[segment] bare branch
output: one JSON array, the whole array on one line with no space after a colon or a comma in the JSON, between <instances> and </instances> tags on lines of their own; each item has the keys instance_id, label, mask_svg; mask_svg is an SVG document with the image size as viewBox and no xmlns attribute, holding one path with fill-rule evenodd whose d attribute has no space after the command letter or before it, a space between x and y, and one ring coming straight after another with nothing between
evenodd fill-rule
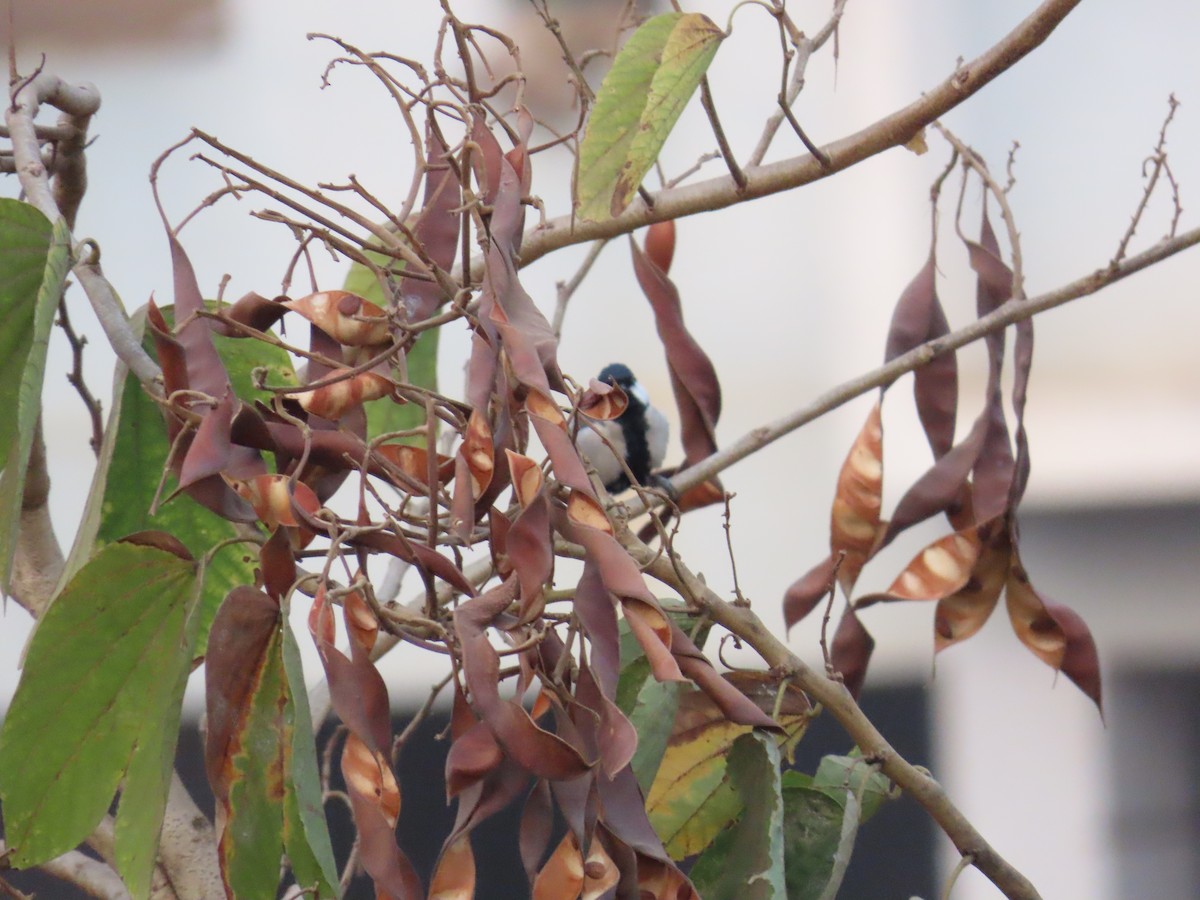
<instances>
[{"instance_id":1,"label":"bare branch","mask_svg":"<svg viewBox=\"0 0 1200 900\"><path fill-rule=\"evenodd\" d=\"M790 120L808 149L812 150L790 110L804 86L806 69L811 56L823 46L831 36L836 35L847 0L835 0L830 17L814 37L810 39L801 39L795 42L794 58L790 59L793 66L790 80L787 73L787 59L781 74L782 81L777 108L768 119L758 143L750 158L749 165L756 166L762 163L773 139L785 117ZM786 11L780 6L777 13L780 22L781 40L786 55L787 26ZM834 60L837 55L835 42Z\"/></svg>"},{"instance_id":2,"label":"bare branch","mask_svg":"<svg viewBox=\"0 0 1200 900\"><path fill-rule=\"evenodd\" d=\"M39 866L44 871L75 886L91 896L105 900L129 900L129 894L118 874L106 863L89 857L77 850L71 850ZM4 841L0 839L0 855L8 851Z\"/></svg>"},{"instance_id":3,"label":"bare branch","mask_svg":"<svg viewBox=\"0 0 1200 900\"><path fill-rule=\"evenodd\" d=\"M1040 46L1081 0L1047 0L999 42L977 58L958 67L954 74L907 106L857 132L822 147L831 162L827 168L812 153L746 169L747 185L742 191L729 175L653 194L653 206L635 203L619 216L602 222L573 221L570 215L553 219L526 234L520 255L522 267L563 246L625 234L652 223L724 208L739 202L789 190L835 174L884 151L907 143L916 133L958 105ZM472 275L482 271L482 256L472 260Z\"/></svg>"},{"instance_id":4,"label":"bare branch","mask_svg":"<svg viewBox=\"0 0 1200 900\"><path fill-rule=\"evenodd\" d=\"M1142 196L1129 225L1118 246L1113 258L1113 263L1119 263L1125 256L1128 246L1134 235L1156 186L1159 178L1165 171L1172 189L1174 212L1169 234L1174 235L1182 209L1179 202L1178 186L1169 168L1165 147L1167 131L1179 105L1173 93L1168 98L1169 109L1161 127L1157 143L1153 152L1143 165L1143 175L1147 180ZM1150 167L1150 172L1147 178L1145 172L1146 165Z\"/></svg>"},{"instance_id":5,"label":"bare branch","mask_svg":"<svg viewBox=\"0 0 1200 900\"><path fill-rule=\"evenodd\" d=\"M1012 299L1022 302L1025 298L1023 263L1019 232L1016 226L1015 218L1008 200L1008 191L1015 182L1012 173L1012 158L1010 154L1008 172L1008 187L1003 187L994 179L981 156L959 139L940 122L934 122L933 126L946 140L963 160L963 165L977 174L998 204L1005 225L1011 252L1012 286Z\"/></svg>"},{"instance_id":6,"label":"bare branch","mask_svg":"<svg viewBox=\"0 0 1200 900\"><path fill-rule=\"evenodd\" d=\"M41 153L34 121L42 104L46 103L82 120L98 110L100 100L96 89L90 83L71 87L56 77L44 73L14 90L12 100L5 113L5 119L12 142L17 173L28 200L53 222L62 216L49 182L48 173L41 160ZM156 389L155 380L162 372L144 350L133 332L116 294L100 272L98 251L92 243L92 251L83 258L73 249L77 260L73 270L85 292L116 354L137 377L152 390Z\"/></svg>"},{"instance_id":7,"label":"bare branch","mask_svg":"<svg viewBox=\"0 0 1200 900\"><path fill-rule=\"evenodd\" d=\"M700 94L702 104L716 138L723 158L733 180L740 190L746 187L746 176L734 157L727 138L721 125L712 95L707 75L700 79Z\"/></svg>"},{"instance_id":8,"label":"bare branch","mask_svg":"<svg viewBox=\"0 0 1200 900\"><path fill-rule=\"evenodd\" d=\"M1142 253L1110 265L1049 292L1021 301L1011 300L988 315L959 330L921 345L878 368L848 381L826 392L804 407L752 431L737 441L671 478L671 486L678 494L696 486L783 436L872 389L891 382L942 354L966 345L1017 322L1091 294L1200 243L1200 227L1160 242ZM640 502L633 502L627 513L632 516L644 511Z\"/></svg>"}]
</instances>

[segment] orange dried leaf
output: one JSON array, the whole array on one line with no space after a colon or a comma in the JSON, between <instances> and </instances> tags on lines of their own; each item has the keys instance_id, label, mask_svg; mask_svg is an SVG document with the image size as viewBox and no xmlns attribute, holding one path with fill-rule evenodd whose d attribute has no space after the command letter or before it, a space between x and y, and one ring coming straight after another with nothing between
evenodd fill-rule
<instances>
[{"instance_id":1,"label":"orange dried leaf","mask_svg":"<svg viewBox=\"0 0 1200 900\"><path fill-rule=\"evenodd\" d=\"M577 489L570 493L567 505L567 516L573 524L579 525L599 530L608 534L612 534L612 526L599 503L593 498Z\"/></svg>"},{"instance_id":2,"label":"orange dried leaf","mask_svg":"<svg viewBox=\"0 0 1200 900\"><path fill-rule=\"evenodd\" d=\"M613 420L622 415L628 407L628 397L617 384L602 382L592 377L588 388L580 398L576 408L580 413L594 420Z\"/></svg>"},{"instance_id":3,"label":"orange dried leaf","mask_svg":"<svg viewBox=\"0 0 1200 900\"><path fill-rule=\"evenodd\" d=\"M491 430L485 417L476 410L472 410L459 452L466 462L471 478L473 495L477 498L486 490L491 481L495 464Z\"/></svg>"},{"instance_id":4,"label":"orange dried leaf","mask_svg":"<svg viewBox=\"0 0 1200 900\"><path fill-rule=\"evenodd\" d=\"M296 394L295 399L306 412L333 421L342 417L346 412L372 400L376 400L393 394L394 387L390 379L376 372L366 371L324 385L314 389ZM349 371L342 367L330 373L330 378Z\"/></svg>"},{"instance_id":5,"label":"orange dried leaf","mask_svg":"<svg viewBox=\"0 0 1200 900\"><path fill-rule=\"evenodd\" d=\"M538 874L533 886L532 900L577 900L584 885L584 863L573 833L568 832Z\"/></svg>"},{"instance_id":6,"label":"orange dried leaf","mask_svg":"<svg viewBox=\"0 0 1200 900\"><path fill-rule=\"evenodd\" d=\"M348 792L370 801L377 807L391 827L395 827L400 812L401 800L398 784L388 762L381 752L372 752L363 741L351 732L345 742L341 762L341 768Z\"/></svg>"},{"instance_id":7,"label":"orange dried leaf","mask_svg":"<svg viewBox=\"0 0 1200 900\"><path fill-rule=\"evenodd\" d=\"M558 406L550 396L537 389L531 389L526 397L525 406L529 414L549 422L562 429L566 430L566 420Z\"/></svg>"},{"instance_id":8,"label":"orange dried leaf","mask_svg":"<svg viewBox=\"0 0 1200 900\"><path fill-rule=\"evenodd\" d=\"M429 891L429 900L471 900L474 896L476 877L476 866L468 832L460 836L443 851L431 881Z\"/></svg>"},{"instance_id":9,"label":"orange dried leaf","mask_svg":"<svg viewBox=\"0 0 1200 900\"><path fill-rule=\"evenodd\" d=\"M969 579L960 589L938 601L934 622L935 640L935 654L974 635L988 619L994 609L1008 574L1010 549L1006 530L1000 528L996 536L983 545Z\"/></svg>"},{"instance_id":10,"label":"orange dried leaf","mask_svg":"<svg viewBox=\"0 0 1200 900\"><path fill-rule=\"evenodd\" d=\"M534 500L542 488L544 481L543 473L535 461L527 456L516 453L506 448L505 452L507 458L516 496L522 507L528 507Z\"/></svg>"},{"instance_id":11,"label":"orange dried leaf","mask_svg":"<svg viewBox=\"0 0 1200 900\"><path fill-rule=\"evenodd\" d=\"M717 503L722 502L725 496L725 492L718 480L714 478L699 484L683 492L680 496L677 505L681 513L687 512Z\"/></svg>"},{"instance_id":12,"label":"orange dried leaf","mask_svg":"<svg viewBox=\"0 0 1200 900\"><path fill-rule=\"evenodd\" d=\"M255 513L268 529L272 531L281 526L286 527L294 545L301 547L307 546L315 535L300 523L295 514L293 503L308 514L315 514L322 505L313 490L302 482L291 483L288 477L283 475L259 475L245 481L233 483L234 490L250 503Z\"/></svg>"},{"instance_id":13,"label":"orange dried leaf","mask_svg":"<svg viewBox=\"0 0 1200 900\"><path fill-rule=\"evenodd\" d=\"M879 531L883 476L881 406L876 402L853 445L841 469L831 515L831 550L835 558L841 553L846 553L838 572L838 580L848 595L861 571L874 549Z\"/></svg>"},{"instance_id":14,"label":"orange dried leaf","mask_svg":"<svg viewBox=\"0 0 1200 900\"><path fill-rule=\"evenodd\" d=\"M1054 669L1061 669L1067 643L1062 629L1048 611L1043 600L1030 583L1027 575L1015 555L1011 562L1005 589L1006 604L1013 628L1019 639L1037 656Z\"/></svg>"},{"instance_id":15,"label":"orange dried leaf","mask_svg":"<svg viewBox=\"0 0 1200 900\"><path fill-rule=\"evenodd\" d=\"M386 314L383 309L360 296L344 291L339 290L315 293L292 301L286 301L282 305L299 313L339 343L356 347L381 345L387 343L390 339Z\"/></svg>"},{"instance_id":16,"label":"orange dried leaf","mask_svg":"<svg viewBox=\"0 0 1200 900\"><path fill-rule=\"evenodd\" d=\"M344 617L347 629L354 641L360 646L369 651L374 647L379 629L378 621L373 610L361 594L356 591L343 596Z\"/></svg>"},{"instance_id":17,"label":"orange dried leaf","mask_svg":"<svg viewBox=\"0 0 1200 900\"><path fill-rule=\"evenodd\" d=\"M377 452L411 478L428 487L428 454L426 448L403 444L383 444L376 447ZM449 482L454 475L454 458L437 454L437 476L439 483Z\"/></svg>"},{"instance_id":18,"label":"orange dried leaf","mask_svg":"<svg viewBox=\"0 0 1200 900\"><path fill-rule=\"evenodd\" d=\"M886 593L895 598L915 600L938 600L960 590L967 584L979 556L980 544L975 528L942 537L922 550L897 577Z\"/></svg>"},{"instance_id":19,"label":"orange dried leaf","mask_svg":"<svg viewBox=\"0 0 1200 900\"><path fill-rule=\"evenodd\" d=\"M539 691L534 700L530 713L532 719L537 720L550 711L553 705L552 700L552 696L544 689Z\"/></svg>"},{"instance_id":20,"label":"orange dried leaf","mask_svg":"<svg viewBox=\"0 0 1200 900\"><path fill-rule=\"evenodd\" d=\"M656 223L650 226L647 232L645 242L645 254L664 274L668 274L673 258L676 241L676 230L675 223L672 219Z\"/></svg>"}]
</instances>

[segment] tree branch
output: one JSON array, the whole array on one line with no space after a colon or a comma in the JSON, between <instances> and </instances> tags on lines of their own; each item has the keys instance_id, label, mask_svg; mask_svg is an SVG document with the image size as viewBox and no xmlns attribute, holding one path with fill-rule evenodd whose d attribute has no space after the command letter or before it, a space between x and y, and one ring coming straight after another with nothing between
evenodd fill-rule
<instances>
[{"instance_id":1,"label":"tree branch","mask_svg":"<svg viewBox=\"0 0 1200 900\"><path fill-rule=\"evenodd\" d=\"M779 677L789 679L832 714L868 760L878 764L882 772L923 806L964 856L971 855L972 863L1011 900L1037 900L1040 896L1029 880L1000 856L949 799L941 785L923 770L908 762L894 749L860 709L844 685L812 669L778 640L749 607L736 606L719 597L677 557L648 547L627 530L619 537L631 554L648 573L699 605L699 611L750 645Z\"/></svg>"},{"instance_id":2,"label":"tree branch","mask_svg":"<svg viewBox=\"0 0 1200 900\"><path fill-rule=\"evenodd\" d=\"M1081 0L1047 0L999 42L976 59L962 65L950 77L907 106L857 132L822 147L830 162L826 167L812 153L745 169L746 185L741 190L730 175L655 193L651 205L636 202L619 216L602 222L580 221L569 215L553 219L527 233L522 245L520 264L524 266L561 247L626 234L648 224L728 207L742 201L786 191L835 174L884 151L907 143L916 133L971 96L1042 44ZM472 260L472 276L480 276L484 261L480 255Z\"/></svg>"},{"instance_id":3,"label":"tree branch","mask_svg":"<svg viewBox=\"0 0 1200 900\"><path fill-rule=\"evenodd\" d=\"M732 444L673 477L670 486L680 493L696 486L783 436L872 389L889 383L940 355L959 348L1015 323L1074 300L1087 296L1200 243L1200 227L1160 242L1142 253L1129 257L1051 291L1025 300L1010 300L993 312L952 333L925 343L881 366L829 390L805 406L750 432ZM640 498L628 505L628 515L636 516L645 510Z\"/></svg>"},{"instance_id":4,"label":"tree branch","mask_svg":"<svg viewBox=\"0 0 1200 900\"><path fill-rule=\"evenodd\" d=\"M91 896L107 900L129 900L130 896L119 876L107 863L93 859L76 850L71 850L43 864L39 868L50 874L79 888ZM0 839L0 855L4 854L8 849L4 841Z\"/></svg>"},{"instance_id":5,"label":"tree branch","mask_svg":"<svg viewBox=\"0 0 1200 900\"><path fill-rule=\"evenodd\" d=\"M89 84L68 85L56 76L44 73L16 87L5 113L6 126L12 143L15 168L28 201L54 222L63 216L50 185L48 172L42 162L37 128L34 123L42 103L49 104L83 122L99 108L100 98L94 86ZM73 270L87 296L114 351L136 377L151 390L161 390L154 382L162 372L145 351L132 331L123 307L112 288L99 271L99 253L95 248L81 261L72 241L72 252L76 259ZM68 203L77 204L75 193L82 190L82 183L64 184L59 193Z\"/></svg>"}]
</instances>

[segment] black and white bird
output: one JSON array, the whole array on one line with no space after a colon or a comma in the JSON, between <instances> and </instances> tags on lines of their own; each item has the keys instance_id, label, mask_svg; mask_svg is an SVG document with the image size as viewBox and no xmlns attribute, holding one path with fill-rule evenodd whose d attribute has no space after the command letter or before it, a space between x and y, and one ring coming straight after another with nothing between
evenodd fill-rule
<instances>
[{"instance_id":1,"label":"black and white bird","mask_svg":"<svg viewBox=\"0 0 1200 900\"><path fill-rule=\"evenodd\" d=\"M661 466L667 449L669 426L665 416L650 404L649 396L628 367L620 363L614 363L605 367L598 376L598 381L618 385L628 397L628 406L620 416L613 420L592 420L580 427L576 440L577 447L590 462L608 491L614 495L630 487L630 480L614 452L622 457L627 468L639 485L653 484L652 471Z\"/></svg>"}]
</instances>

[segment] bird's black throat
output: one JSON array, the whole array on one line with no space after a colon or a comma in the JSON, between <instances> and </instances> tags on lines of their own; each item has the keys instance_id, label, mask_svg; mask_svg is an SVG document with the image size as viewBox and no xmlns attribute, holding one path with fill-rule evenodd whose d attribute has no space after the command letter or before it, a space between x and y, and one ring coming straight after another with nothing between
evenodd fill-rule
<instances>
[{"instance_id":1,"label":"bird's black throat","mask_svg":"<svg viewBox=\"0 0 1200 900\"><path fill-rule=\"evenodd\" d=\"M650 483L651 457L648 436L646 408L632 399L624 412L616 420L622 431L625 447L625 461L637 483L645 485ZM615 493L623 490L630 486L629 477L623 471L618 481L606 486L609 491Z\"/></svg>"}]
</instances>

